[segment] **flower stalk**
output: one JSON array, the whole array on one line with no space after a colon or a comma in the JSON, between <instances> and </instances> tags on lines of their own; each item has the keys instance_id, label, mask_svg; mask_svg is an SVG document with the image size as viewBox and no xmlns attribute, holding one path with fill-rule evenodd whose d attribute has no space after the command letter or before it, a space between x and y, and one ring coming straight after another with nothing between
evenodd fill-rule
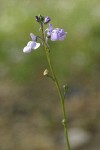
<instances>
[{"instance_id":1,"label":"flower stalk","mask_svg":"<svg viewBox=\"0 0 100 150\"><path fill-rule=\"evenodd\" d=\"M52 74L56 87L58 91L59 96L62 109L63 115L63 120L62 121L64 128L66 138L66 142L68 149L68 150L72 150L70 148L70 145L68 135L67 120L67 118L65 108L64 98L61 91L59 84L59 83L55 74L51 61L50 55L50 51L47 45L45 40L43 26L41 25L42 36L44 48L45 50L47 60Z\"/></svg>"}]
</instances>

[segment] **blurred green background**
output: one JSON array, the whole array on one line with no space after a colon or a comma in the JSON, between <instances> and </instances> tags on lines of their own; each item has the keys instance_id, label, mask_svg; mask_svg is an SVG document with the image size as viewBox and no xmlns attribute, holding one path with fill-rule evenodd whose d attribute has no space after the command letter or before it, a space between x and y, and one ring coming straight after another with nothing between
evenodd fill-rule
<instances>
[{"instance_id":1,"label":"blurred green background","mask_svg":"<svg viewBox=\"0 0 100 150\"><path fill-rule=\"evenodd\" d=\"M100 146L99 144L100 130L100 58L100 0L49 0L21 0L23 1L15 0L0 0L0 150L51 150L59 149L57 150L65 149L65 145L62 124L61 126L62 113L60 109L60 105L55 87L50 79L46 79L43 75L44 69L48 68L48 64L47 64L44 50L42 46L37 50L29 54L23 54L23 48L30 39L29 35L32 31L35 35L40 35L39 26L35 20L35 15L41 14L44 16L50 16L54 28L57 27L62 28L68 33L67 37L64 41L54 42L49 41L52 60L56 74L61 86L67 83L70 87L65 100L68 116L68 125L69 129L78 128L84 129L86 133L89 132L89 140L83 144L79 144L76 146L72 146L72 149L83 150L99 150Z\"/></svg>"}]
</instances>

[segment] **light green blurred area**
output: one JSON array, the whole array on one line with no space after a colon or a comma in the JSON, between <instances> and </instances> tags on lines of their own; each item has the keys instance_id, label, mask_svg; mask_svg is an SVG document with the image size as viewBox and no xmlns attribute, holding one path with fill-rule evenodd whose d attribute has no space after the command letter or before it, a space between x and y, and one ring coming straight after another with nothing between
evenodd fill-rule
<instances>
[{"instance_id":1,"label":"light green blurred area","mask_svg":"<svg viewBox=\"0 0 100 150\"><path fill-rule=\"evenodd\" d=\"M62 115L55 87L50 79L46 79L43 76L44 69L48 68L44 50L42 46L38 49L28 54L23 54L23 49L31 38L29 34L32 32L36 35L40 35L39 26L34 17L39 14L51 17L51 22L54 28L62 28L68 33L67 38L63 41L59 41L53 42L49 41L51 57L53 65L61 86L62 88L62 84L68 83L69 87L68 95L67 95L65 103L67 108L68 116L68 128L79 127L88 131L91 133L92 137L89 145L81 147L81 150L99 150L100 145L98 145L100 137L100 101L100 30L100 0L28 0L0 0L0 150L58 150L65 149L63 133L63 128L60 123L61 123ZM47 24L45 28L49 27ZM93 139L94 132L95 134ZM80 150L80 148L76 149Z\"/></svg>"},{"instance_id":2,"label":"light green blurred area","mask_svg":"<svg viewBox=\"0 0 100 150\"><path fill-rule=\"evenodd\" d=\"M100 11L100 7L99 0L92 0L91 2L86 0L82 1L79 0L71 1L60 0L56 1L51 0L51 1L46 0L38 1L40 0L34 1L30 0L26 1L25 0L21 1L11 0L9 2L1 0L0 3L0 67L0 71L2 75L4 70L5 76L9 76L13 77L16 81L20 81L18 82L29 80L28 76L29 77L33 76L40 68L46 64L45 57L42 46L36 51L28 55L23 54L22 51L23 48L30 39L29 35L31 31L32 32L37 35L41 34L38 32L39 26L35 20L35 16L41 13L41 14L45 16L47 15L51 17L53 26L55 27L64 28L64 30L68 32L68 35L66 40L62 42L49 42L51 50L52 56L52 60L54 64L59 77L62 79L67 77L68 79L74 75L77 75L81 73L84 74L88 75L92 77L100 73L99 69L100 67ZM42 61L44 63L41 65L40 65ZM35 72L32 75L31 72Z\"/></svg>"}]
</instances>

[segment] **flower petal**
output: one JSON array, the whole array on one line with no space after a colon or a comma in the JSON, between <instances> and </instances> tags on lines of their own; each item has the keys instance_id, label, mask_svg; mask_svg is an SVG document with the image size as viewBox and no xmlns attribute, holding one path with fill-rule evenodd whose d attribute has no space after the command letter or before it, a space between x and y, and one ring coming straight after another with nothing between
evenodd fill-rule
<instances>
[{"instance_id":1,"label":"flower petal","mask_svg":"<svg viewBox=\"0 0 100 150\"><path fill-rule=\"evenodd\" d=\"M32 41L29 41L27 45L28 46L32 47L30 48L33 49L36 47L36 42Z\"/></svg>"},{"instance_id":2,"label":"flower petal","mask_svg":"<svg viewBox=\"0 0 100 150\"><path fill-rule=\"evenodd\" d=\"M25 48L24 46L23 52L26 53L30 53L31 51L31 47L30 46L26 46Z\"/></svg>"},{"instance_id":3,"label":"flower petal","mask_svg":"<svg viewBox=\"0 0 100 150\"><path fill-rule=\"evenodd\" d=\"M49 24L49 31L52 32L53 28L52 29L52 24Z\"/></svg>"},{"instance_id":4,"label":"flower petal","mask_svg":"<svg viewBox=\"0 0 100 150\"><path fill-rule=\"evenodd\" d=\"M44 24L46 24L50 22L51 21L50 16L49 18L48 16L44 18Z\"/></svg>"},{"instance_id":5,"label":"flower petal","mask_svg":"<svg viewBox=\"0 0 100 150\"><path fill-rule=\"evenodd\" d=\"M32 33L30 33L30 35L33 41L36 41L36 36Z\"/></svg>"},{"instance_id":6,"label":"flower petal","mask_svg":"<svg viewBox=\"0 0 100 150\"><path fill-rule=\"evenodd\" d=\"M40 47L40 43L36 43L35 41L35 45L36 44L34 48L31 49L36 49Z\"/></svg>"},{"instance_id":7,"label":"flower petal","mask_svg":"<svg viewBox=\"0 0 100 150\"><path fill-rule=\"evenodd\" d=\"M51 41L54 41L59 40L56 32L52 32L51 35Z\"/></svg>"}]
</instances>

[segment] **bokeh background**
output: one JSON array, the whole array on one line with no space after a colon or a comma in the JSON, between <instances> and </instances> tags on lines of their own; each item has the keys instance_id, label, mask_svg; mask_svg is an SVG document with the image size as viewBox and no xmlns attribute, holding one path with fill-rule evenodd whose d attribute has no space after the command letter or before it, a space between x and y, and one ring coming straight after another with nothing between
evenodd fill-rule
<instances>
[{"instance_id":1,"label":"bokeh background","mask_svg":"<svg viewBox=\"0 0 100 150\"><path fill-rule=\"evenodd\" d=\"M44 69L48 68L44 51L42 47L30 54L25 54L22 52L23 48L30 39L29 35L31 31L36 35L40 34L39 31L39 26L35 20L35 16L39 14L46 16L51 16L53 27L65 28L63 29L68 32L67 38L61 42L49 42L53 65L62 89L63 84L68 84L69 89L65 99L66 109L68 117L68 126L70 139L72 150L100 150L100 1L98 0L25 0L0 0L0 150L62 150L66 149L62 123L61 122L62 118L62 112L60 106L59 98L53 82L43 76Z\"/></svg>"}]
</instances>

